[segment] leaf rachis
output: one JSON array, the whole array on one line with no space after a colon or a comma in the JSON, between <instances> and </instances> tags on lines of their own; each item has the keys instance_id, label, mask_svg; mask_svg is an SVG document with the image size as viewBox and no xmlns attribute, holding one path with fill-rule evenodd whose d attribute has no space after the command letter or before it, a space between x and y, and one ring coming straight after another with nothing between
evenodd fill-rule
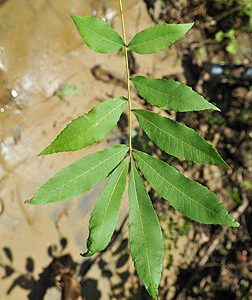
<instances>
[{"instance_id":1,"label":"leaf rachis","mask_svg":"<svg viewBox=\"0 0 252 300\"><path fill-rule=\"evenodd\" d=\"M124 45L125 45L124 48L125 64L127 81L128 99L128 107L129 127L129 148L130 158L132 158L132 113L131 94L131 90L130 75L129 64L128 51L126 34L124 16L124 12L123 7L122 0L119 0L120 8L121 22L123 35Z\"/></svg>"}]
</instances>

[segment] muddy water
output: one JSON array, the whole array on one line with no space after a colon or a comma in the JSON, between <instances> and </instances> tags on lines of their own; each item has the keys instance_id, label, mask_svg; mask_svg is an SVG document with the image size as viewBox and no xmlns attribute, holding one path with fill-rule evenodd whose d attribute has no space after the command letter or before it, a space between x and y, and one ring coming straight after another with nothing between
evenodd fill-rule
<instances>
[{"instance_id":1,"label":"muddy water","mask_svg":"<svg viewBox=\"0 0 252 300\"><path fill-rule=\"evenodd\" d=\"M85 242L88 232L88 220L90 212L102 186L98 186L94 191L82 197L64 203L41 207L28 207L23 204L41 184L56 172L82 156L103 148L105 144L118 142L118 133L116 129L108 140L86 150L68 154L59 154L41 158L35 157L64 127L72 119L85 112L104 98L127 94L122 85L118 85L114 82L108 83L95 79L90 70L95 66L99 65L119 79L124 80L124 66L122 57L116 54L100 55L92 52L83 44L68 14L73 13L81 15L97 15L106 19L120 32L120 26L117 1L63 0L7 0L0 2L0 202L0 263L4 265L10 262L2 250L5 246L11 249L13 258L12 265L15 273L0 282L0 299L27 299L27 290L17 287L12 288L7 296L7 291L17 276L27 273L26 261L29 256L35 263L32 272L35 278L50 261L47 251L49 245L59 245L59 239L63 236L69 241L65 251L70 252L77 261L81 260L79 253L85 250ZM180 65L176 63L176 57L172 52L167 60L166 52L146 57L137 56L138 71L143 74L165 75L171 72L180 72ZM143 2L139 0L128 0L125 9L129 39L137 31L152 24ZM82 86L81 91L77 95L59 97L56 92L65 84ZM0 277L5 275L4 269L0 267Z\"/></svg>"}]
</instances>

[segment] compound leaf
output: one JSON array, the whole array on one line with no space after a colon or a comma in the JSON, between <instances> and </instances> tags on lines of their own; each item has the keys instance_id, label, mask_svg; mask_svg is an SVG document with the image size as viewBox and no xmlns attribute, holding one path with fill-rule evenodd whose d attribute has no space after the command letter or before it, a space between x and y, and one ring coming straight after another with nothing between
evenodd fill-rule
<instances>
[{"instance_id":1,"label":"compound leaf","mask_svg":"<svg viewBox=\"0 0 252 300\"><path fill-rule=\"evenodd\" d=\"M178 112L195 111L205 110L208 109L219 110L217 107L207 101L200 95L194 91L188 86L172 80L149 78L141 76L136 76L131 78L131 80L139 93L145 100L151 104L163 109L169 110L173 110Z\"/></svg>"},{"instance_id":2,"label":"compound leaf","mask_svg":"<svg viewBox=\"0 0 252 300\"><path fill-rule=\"evenodd\" d=\"M89 16L84 17L80 16L72 15L72 18L81 36L89 48L90 48L97 52L102 53L109 53L114 52L120 49L124 46L124 42L118 33L107 23L95 17Z\"/></svg>"},{"instance_id":3,"label":"compound leaf","mask_svg":"<svg viewBox=\"0 0 252 300\"><path fill-rule=\"evenodd\" d=\"M157 52L163 50L167 48L180 39L186 34L193 25L193 23L186 24L159 24L155 25L136 34L130 42L128 48L133 51L140 54L149 54Z\"/></svg>"},{"instance_id":4,"label":"compound leaf","mask_svg":"<svg viewBox=\"0 0 252 300\"><path fill-rule=\"evenodd\" d=\"M45 148L39 155L46 155L59 152L72 151L79 150L93 144L98 142L105 138L111 131L118 121L124 109L127 102L127 98L121 97L104 101L92 109L89 113L79 117L71 122L59 135L52 143L52 144Z\"/></svg>"},{"instance_id":5,"label":"compound leaf","mask_svg":"<svg viewBox=\"0 0 252 300\"><path fill-rule=\"evenodd\" d=\"M185 126L177 122L165 117L163 117L155 113L144 110L134 110L134 113L143 129L152 141L164 151L171 155L181 159L185 159L196 162L213 164L217 165L221 167L228 168L228 166L211 144L207 142L192 129Z\"/></svg>"},{"instance_id":6,"label":"compound leaf","mask_svg":"<svg viewBox=\"0 0 252 300\"><path fill-rule=\"evenodd\" d=\"M238 227L239 223L235 221L220 202L214 193L210 192L207 188L185 177L175 169L162 161L154 158L145 153L138 151L134 151L134 156L143 175L157 193L169 202L169 204L192 220L207 224L220 224L233 227Z\"/></svg>"},{"instance_id":7,"label":"compound leaf","mask_svg":"<svg viewBox=\"0 0 252 300\"><path fill-rule=\"evenodd\" d=\"M120 162L124 157L128 150L127 145L116 145L99 152L89 155L75 162L66 168L62 170L54 177L48 181L36 192L34 197L27 204L46 204L68 199L85 193L89 191L99 182L106 178L106 177Z\"/></svg>"},{"instance_id":8,"label":"compound leaf","mask_svg":"<svg viewBox=\"0 0 252 300\"><path fill-rule=\"evenodd\" d=\"M116 226L117 221L122 197L125 189L127 175L128 171L129 163L129 158L126 158L114 171L110 176L105 187L101 193L98 199L94 209L92 213L89 225L90 232L87 244L88 251L83 255L87 256L91 256L96 253L100 251L104 250L109 243L111 239Z\"/></svg>"},{"instance_id":9,"label":"compound leaf","mask_svg":"<svg viewBox=\"0 0 252 300\"><path fill-rule=\"evenodd\" d=\"M151 296L156 299L161 276L164 247L162 233L157 215L152 205L151 201L135 166L132 160L129 189L129 219L130 249L133 261L134 261L135 267L139 277L142 282Z\"/></svg>"}]
</instances>

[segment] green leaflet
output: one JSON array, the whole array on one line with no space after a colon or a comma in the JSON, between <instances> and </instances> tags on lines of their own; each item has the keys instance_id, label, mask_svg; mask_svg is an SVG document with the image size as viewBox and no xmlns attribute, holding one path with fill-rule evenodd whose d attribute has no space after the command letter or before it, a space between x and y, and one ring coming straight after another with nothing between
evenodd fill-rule
<instances>
[{"instance_id":1,"label":"green leaflet","mask_svg":"<svg viewBox=\"0 0 252 300\"><path fill-rule=\"evenodd\" d=\"M173 207L191 219L206 224L220 224L238 228L239 223L235 221L220 202L214 193L210 192L207 188L185 177L175 169L164 162L139 151L134 151L134 156L143 175L153 188L158 192L160 196L167 200Z\"/></svg>"},{"instance_id":2,"label":"green leaflet","mask_svg":"<svg viewBox=\"0 0 252 300\"><path fill-rule=\"evenodd\" d=\"M194 91L188 86L173 80L157 79L153 78L149 78L141 76L137 76L130 78L139 93L143 98L151 104L163 109L169 110L173 110L179 112L194 111L198 111L202 110L211 109L219 111L217 107L207 101L200 95Z\"/></svg>"},{"instance_id":3,"label":"green leaflet","mask_svg":"<svg viewBox=\"0 0 252 300\"><path fill-rule=\"evenodd\" d=\"M158 218L152 205L151 201L138 173L133 161L132 162L129 189L129 224L130 246L131 255L137 272L140 279L152 297L156 299L157 298L158 288L160 281L162 269L162 264L164 249L163 237Z\"/></svg>"},{"instance_id":4,"label":"green leaflet","mask_svg":"<svg viewBox=\"0 0 252 300\"><path fill-rule=\"evenodd\" d=\"M186 24L159 24L155 25L136 34L130 42L128 46L128 49L140 54L149 54L157 52L163 50L167 48L180 39L187 33L194 23L190 23Z\"/></svg>"},{"instance_id":5,"label":"green leaflet","mask_svg":"<svg viewBox=\"0 0 252 300\"><path fill-rule=\"evenodd\" d=\"M126 158L114 171L110 176L105 187L101 193L93 210L89 224L90 234L87 242L87 246L88 250L85 254L85 256L91 256L100 251L104 250L109 243L111 239L116 226L117 221L122 198L125 188L128 171L129 163L129 158Z\"/></svg>"},{"instance_id":6,"label":"green leaflet","mask_svg":"<svg viewBox=\"0 0 252 300\"><path fill-rule=\"evenodd\" d=\"M165 117L163 117L155 113L144 110L134 110L134 113L138 120L141 126L146 133L152 141L163 150L169 154L181 159L185 159L196 162L214 164L228 169L228 166L213 147L212 145L207 142L192 129L185 126Z\"/></svg>"},{"instance_id":7,"label":"green leaflet","mask_svg":"<svg viewBox=\"0 0 252 300\"><path fill-rule=\"evenodd\" d=\"M72 18L81 36L85 42L88 46L90 48L97 52L102 53L109 53L114 52L120 49L124 46L124 42L118 33L107 23L103 21L98 18L90 16L85 17L72 15Z\"/></svg>"},{"instance_id":8,"label":"green leaflet","mask_svg":"<svg viewBox=\"0 0 252 300\"><path fill-rule=\"evenodd\" d=\"M92 109L89 113L79 117L71 122L58 136L52 143L52 144L45 148L39 155L46 155L59 152L72 151L79 150L95 143L99 142L103 139L109 134L120 118L121 114L124 109L127 102L127 98L121 97L104 101Z\"/></svg>"},{"instance_id":9,"label":"green leaflet","mask_svg":"<svg viewBox=\"0 0 252 300\"><path fill-rule=\"evenodd\" d=\"M54 177L48 181L36 192L34 198L27 202L30 204L46 204L68 199L85 193L91 190L96 184L104 179L120 162L124 157L128 150L127 145L116 145L99 152L94 153L79 160L62 170Z\"/></svg>"}]
</instances>

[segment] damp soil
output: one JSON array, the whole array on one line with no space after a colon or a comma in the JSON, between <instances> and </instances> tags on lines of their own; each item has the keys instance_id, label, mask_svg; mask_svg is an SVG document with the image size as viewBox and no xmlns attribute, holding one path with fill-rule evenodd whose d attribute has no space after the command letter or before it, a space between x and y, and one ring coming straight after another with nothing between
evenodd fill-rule
<instances>
[{"instance_id":1,"label":"damp soil","mask_svg":"<svg viewBox=\"0 0 252 300\"><path fill-rule=\"evenodd\" d=\"M75 153L63 153L42 158L36 156L72 119L82 114L104 99L126 94L124 60L120 54L101 55L94 53L83 44L71 21L70 13L103 17L120 32L120 19L116 1L109 0L89 1L62 1L56 0L16 1L0 1L0 239L0 300L28 299L33 300L80 299L150 299L136 276L128 248L127 195L124 200L117 231L108 249L94 258L84 259L79 255L85 251L85 242L87 238L89 215L103 185L97 186L94 191L77 199L54 205L28 208L24 203L40 185L59 170L82 156L104 148L108 144L127 142L127 114L123 115L117 127L105 142ZM247 17L240 15L238 8L221 5L214 0L212 6L206 1L156 1L128 0L125 7L126 23L129 40L137 31L159 22L196 22L195 27L185 39L170 49L150 56L130 55L130 72L155 77L171 78L188 84L222 109L222 113L210 112L179 114L165 112L168 116L191 126L215 146L232 168L226 171L213 166L192 165L175 159L160 151L147 138L134 120L134 131L139 134L134 139L134 147L156 155L171 164L187 176L206 185L215 192L224 204L242 223L238 230L222 228L218 226L204 226L190 222L174 210L148 187L159 216L165 239L165 251L164 268L160 291L160 299L250 299L252 291L251 247L251 226L252 122L252 82L242 76L252 64L252 36L246 29ZM226 31L233 26L237 29L238 51L232 55L226 51L227 41L217 42L214 35L219 31ZM150 107L133 92L133 107ZM213 74L214 67L224 68L223 76L217 77ZM69 93L69 87L76 92Z\"/></svg>"},{"instance_id":2,"label":"damp soil","mask_svg":"<svg viewBox=\"0 0 252 300\"><path fill-rule=\"evenodd\" d=\"M50 296L50 288L55 286L55 282L45 281L43 273L52 262L52 257L58 257L63 253L71 253L71 260L80 265L85 260L79 255L85 251L85 241L88 235L88 224L90 213L103 185L96 186L95 190L83 197L55 205L37 207L25 206L24 201L32 197L34 191L44 182L59 170L82 156L102 149L108 144L120 143L123 138L119 127L115 129L107 140L97 145L75 153L65 153L44 158L35 156L73 119L87 111L102 100L119 95L126 95L123 57L119 54L98 55L86 47L79 36L69 14L74 13L81 15L96 15L105 19L119 31L121 30L119 14L115 1L53 1L47 0L25 1L8 1L0 1L0 172L0 273L2 278L0 284L0 299L58 299L57 291ZM153 24L142 2L130 0L125 7L125 11L128 16L127 24L129 37L139 30ZM66 91L68 86L79 87L76 93L70 94ZM101 276L97 270L92 271L95 283ZM104 299L109 299L109 290L104 288ZM121 221L127 212L125 204L121 214ZM67 241L62 251L61 240ZM127 123L122 123L124 134ZM101 280L97 285L105 286Z\"/></svg>"}]
</instances>

